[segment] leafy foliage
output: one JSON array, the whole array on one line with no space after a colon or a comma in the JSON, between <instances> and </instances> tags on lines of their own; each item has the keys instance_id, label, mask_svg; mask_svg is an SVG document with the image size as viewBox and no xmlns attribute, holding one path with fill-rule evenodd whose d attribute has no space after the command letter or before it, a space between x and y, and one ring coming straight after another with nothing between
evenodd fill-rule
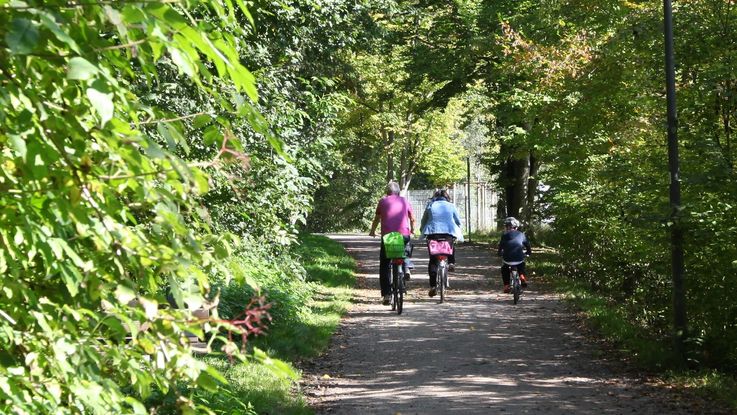
<instances>
[{"instance_id":1,"label":"leafy foliage","mask_svg":"<svg viewBox=\"0 0 737 415\"><path fill-rule=\"evenodd\" d=\"M338 243L323 236L300 235L299 244L280 254L277 260L269 256L266 247L251 248L228 260L227 266L249 284L233 283L218 288L222 290L218 307L221 317L235 316L243 310L242 298L248 298L255 292L268 295L272 301L270 311L274 319L266 334L249 340L248 345L256 350L254 358L244 362L229 362L225 359L208 357L204 361L220 370L228 384L217 384L213 390L200 389L195 391L193 400L206 405L216 413L285 413L311 413L302 397L293 392L299 373L282 362L267 356L275 356L292 361L313 357L325 351L343 313L349 305L352 287L355 282L355 262ZM161 407L171 407L171 402L163 401ZM268 350L268 355L258 349Z\"/></svg>"},{"instance_id":2,"label":"leafy foliage","mask_svg":"<svg viewBox=\"0 0 737 415\"><path fill-rule=\"evenodd\" d=\"M475 105L467 99L477 90L487 98L480 117L489 131L480 156L495 173L498 187L503 190L501 215L520 215L531 225L548 222L572 277L587 282L593 289L625 306L629 317L654 338L667 338L671 333L671 292L669 227L677 220L685 227L688 309L693 339L692 361L705 365L736 370L737 329L734 302L735 251L733 241L737 233L735 217L734 124L734 56L730 47L737 22L737 10L729 3L705 0L676 6L676 47L684 211L670 212L668 198L667 156L663 138L665 119L661 2L589 3L574 1L425 2L421 5L398 1L392 24L405 51L398 59L407 75L401 80L406 88L431 95L426 104L416 109L444 108L455 99L462 99L465 107Z\"/></svg>"},{"instance_id":3,"label":"leafy foliage","mask_svg":"<svg viewBox=\"0 0 737 415\"><path fill-rule=\"evenodd\" d=\"M208 277L227 253L227 235L210 234L193 202L208 190L208 179L197 163L188 163L179 156L191 153L182 122L192 118L188 113L168 119L169 111L142 102L133 92L140 83L153 83L163 66L180 73L189 87L209 96L213 106L224 112L258 114L252 104L258 99L253 75L241 64L234 37L214 29L237 26L235 16L251 16L242 2L212 1L70 4L66 2L2 2L0 17L0 107L2 163L0 167L0 272L2 279L0 406L4 412L29 413L148 413L143 401L154 391L174 392L179 411L207 410L184 394L177 395L178 381L209 388L218 373L192 357L184 332L202 333L203 325L189 313L203 305L210 285ZM217 77L231 94L247 96L242 101L208 88ZM227 146L227 125L214 133L214 141ZM216 335L221 325L213 322L206 326Z\"/></svg>"}]
</instances>

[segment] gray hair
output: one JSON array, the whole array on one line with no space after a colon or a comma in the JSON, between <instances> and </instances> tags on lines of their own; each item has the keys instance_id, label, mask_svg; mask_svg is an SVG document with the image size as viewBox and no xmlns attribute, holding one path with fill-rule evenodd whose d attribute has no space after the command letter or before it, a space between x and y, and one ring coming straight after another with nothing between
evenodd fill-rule
<instances>
[{"instance_id":1,"label":"gray hair","mask_svg":"<svg viewBox=\"0 0 737 415\"><path fill-rule=\"evenodd\" d=\"M393 181L389 181L386 188L386 194L389 195L393 194L395 195L399 195L400 193L400 187L397 182Z\"/></svg>"}]
</instances>

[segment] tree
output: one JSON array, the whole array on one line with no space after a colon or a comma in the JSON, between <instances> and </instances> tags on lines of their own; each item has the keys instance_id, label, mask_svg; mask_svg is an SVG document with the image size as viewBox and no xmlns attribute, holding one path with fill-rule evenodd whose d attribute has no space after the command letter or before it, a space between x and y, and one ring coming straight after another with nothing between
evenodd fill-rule
<instances>
[{"instance_id":1,"label":"tree","mask_svg":"<svg viewBox=\"0 0 737 415\"><path fill-rule=\"evenodd\" d=\"M179 394L177 404L184 413L199 410L188 394L179 390L181 383L211 388L221 376L191 355L184 331L202 333L203 324L189 312L207 303L209 277L227 253L227 235L212 235L192 202L208 191L208 178L200 168L212 163L185 162L180 156L192 151L183 135L184 123L206 114L172 113L144 103L133 92L135 84L155 81L161 67L169 67L183 74L189 87L206 93L217 110L251 116L251 128L260 129L254 104L258 99L254 77L240 62L235 38L228 34L239 16L251 16L242 2L219 1L91 3L52 1L0 2L0 126L0 212L0 271L4 296L0 322L3 366L0 370L0 411L19 413L148 413L144 403L154 390ZM211 138L222 150L219 160L238 153L237 141L229 139L229 125L213 130ZM212 318L209 327L215 336L223 325ZM223 93L210 88L219 78L225 81ZM237 351L230 342L224 350Z\"/></svg>"},{"instance_id":2,"label":"tree","mask_svg":"<svg viewBox=\"0 0 737 415\"><path fill-rule=\"evenodd\" d=\"M664 139L664 101L662 84L661 3L654 1L631 3L597 3L572 1L444 2L422 2L423 13L412 32L418 41L411 46L408 83L415 85L427 82L437 86L428 104L439 108L481 81L490 105L487 121L490 134L485 158L504 192L505 215L521 215L529 225L543 215L552 223L562 255L576 275L630 310L632 319L660 337L668 334L670 304L668 242L663 231L669 225ZM697 278L689 279L688 306L695 323L696 336L705 346L693 356L714 366L734 367L734 353L727 351L736 338L733 307L725 307L734 294L725 276L733 274L734 250L712 251L730 245L727 234L734 236L734 83L729 74L734 74L733 37L737 13L732 4L707 0L679 6L675 29L681 134L684 213L686 234L686 268L694 275L717 274L714 290L698 286ZM415 4L403 3L411 15Z\"/></svg>"}]
</instances>

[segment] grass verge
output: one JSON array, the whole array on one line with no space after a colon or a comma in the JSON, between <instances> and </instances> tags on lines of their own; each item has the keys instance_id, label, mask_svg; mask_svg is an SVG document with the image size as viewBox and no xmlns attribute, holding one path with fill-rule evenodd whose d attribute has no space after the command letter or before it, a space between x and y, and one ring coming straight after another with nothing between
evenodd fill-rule
<instances>
[{"instance_id":1,"label":"grass verge","mask_svg":"<svg viewBox=\"0 0 737 415\"><path fill-rule=\"evenodd\" d=\"M692 391L703 397L714 399L737 413L737 379L732 375L714 370L677 370L676 360L669 339L653 339L646 330L632 323L624 307L591 290L587 285L575 282L560 275L562 260L558 254L552 251L544 251L534 254L529 261L529 267L544 280L551 282L554 288L563 295L568 302L581 312L589 326L595 330L597 336L605 340L614 347L616 353L630 361L638 368L656 373L660 381L683 390Z\"/></svg>"},{"instance_id":2,"label":"grass verge","mask_svg":"<svg viewBox=\"0 0 737 415\"><path fill-rule=\"evenodd\" d=\"M289 365L291 371L297 372L291 364L320 355L327 347L331 337L350 304L355 277L356 264L339 243L318 235L305 235L300 238L300 244L293 253L307 272L305 281L296 281L292 284L305 285L308 293L305 302L296 310L290 311L288 319L275 320L267 336L249 340L249 345L265 350L269 356L280 359ZM213 392L198 391L198 401L218 414L312 414L311 410L300 393L296 380L287 376L284 371L265 362L254 361L231 363L226 358L205 357L205 361L220 371L228 382ZM297 307L293 304L288 307Z\"/></svg>"},{"instance_id":3,"label":"grass verge","mask_svg":"<svg viewBox=\"0 0 737 415\"><path fill-rule=\"evenodd\" d=\"M302 265L307 272L305 283L311 293L309 300L299 311L295 320L275 322L268 336L257 340L255 344L265 349L269 355L293 362L315 357L326 348L342 316L348 309L352 296L352 289L355 283L356 262L348 255L340 244L324 236L307 234L300 237L300 243L295 252L301 259Z\"/></svg>"},{"instance_id":4,"label":"grass verge","mask_svg":"<svg viewBox=\"0 0 737 415\"><path fill-rule=\"evenodd\" d=\"M472 244L492 244L496 245L499 241L502 233L501 231L487 231L481 232L475 231L470 233L470 235L465 235L466 242L470 240Z\"/></svg>"}]
</instances>

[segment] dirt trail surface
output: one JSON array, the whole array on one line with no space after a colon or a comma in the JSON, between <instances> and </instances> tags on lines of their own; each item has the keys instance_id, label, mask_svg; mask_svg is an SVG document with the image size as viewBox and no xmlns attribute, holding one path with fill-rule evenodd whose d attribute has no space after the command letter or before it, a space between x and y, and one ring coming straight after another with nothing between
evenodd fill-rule
<instances>
[{"instance_id":1,"label":"dirt trail surface","mask_svg":"<svg viewBox=\"0 0 737 415\"><path fill-rule=\"evenodd\" d=\"M541 291L533 278L518 305L514 306L509 295L501 294L499 261L488 248L463 244L457 248L457 267L450 280L451 288L444 304L428 297L427 254L424 244L416 243L414 255L415 267L401 316L380 304L378 285L378 239L356 235L328 235L343 244L359 264L356 303L342 323L327 354L304 366L305 390L318 414L483 414L498 413L521 414L683 414L696 412L693 401L685 403L671 394L626 374L616 363L602 357L577 328L576 319L556 295Z\"/></svg>"}]
</instances>

